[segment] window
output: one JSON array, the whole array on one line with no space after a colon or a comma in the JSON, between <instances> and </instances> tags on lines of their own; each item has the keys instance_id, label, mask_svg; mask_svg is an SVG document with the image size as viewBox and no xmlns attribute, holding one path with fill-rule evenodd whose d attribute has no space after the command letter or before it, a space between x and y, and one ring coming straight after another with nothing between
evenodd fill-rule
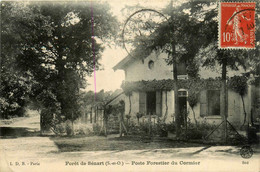
<instances>
[{"instance_id":1,"label":"window","mask_svg":"<svg viewBox=\"0 0 260 172\"><path fill-rule=\"evenodd\" d=\"M154 67L154 61L150 60L148 63L148 67L149 69L153 69Z\"/></svg>"},{"instance_id":2,"label":"window","mask_svg":"<svg viewBox=\"0 0 260 172\"><path fill-rule=\"evenodd\" d=\"M177 67L177 75L187 75L186 64L182 62L183 63L179 63Z\"/></svg>"},{"instance_id":3,"label":"window","mask_svg":"<svg viewBox=\"0 0 260 172\"><path fill-rule=\"evenodd\" d=\"M152 91L150 92L139 92L139 112L144 114L145 115L150 115L148 114L155 115L161 116L162 114L162 92L160 91Z\"/></svg>"},{"instance_id":4,"label":"window","mask_svg":"<svg viewBox=\"0 0 260 172\"><path fill-rule=\"evenodd\" d=\"M200 115L203 116L211 116L220 115L220 91L218 90L204 90L206 91L201 91L200 96Z\"/></svg>"}]
</instances>

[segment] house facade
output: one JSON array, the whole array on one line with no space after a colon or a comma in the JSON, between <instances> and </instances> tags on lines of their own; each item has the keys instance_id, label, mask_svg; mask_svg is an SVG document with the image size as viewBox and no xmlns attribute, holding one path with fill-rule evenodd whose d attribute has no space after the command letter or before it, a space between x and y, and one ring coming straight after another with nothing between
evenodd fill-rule
<instances>
[{"instance_id":1,"label":"house facade","mask_svg":"<svg viewBox=\"0 0 260 172\"><path fill-rule=\"evenodd\" d=\"M125 87L131 87L131 91L125 94L125 114L131 116L131 121L137 121L137 114L142 114L142 118L147 118L148 114L154 117L158 117L167 123L174 121L174 114L175 110L174 107L173 72L173 66L166 63L167 54L158 52L153 52L147 57L142 59L133 57L129 55L119 62L114 68L114 70L124 70L125 74L125 80L122 86ZM220 87L209 87L200 91L198 102L192 109L188 102L189 92L187 88L180 86L179 87L178 95L182 121L186 119L191 122L195 122L195 118L199 122L205 122L217 125L222 122L221 107L223 104L220 99L221 94ZM228 119L234 126L239 126L243 125L245 113L247 114L246 120L250 122L252 114L256 117L255 108L256 107L260 106L260 88L254 86L248 85L248 93L243 98L243 102L242 100L240 95L228 88L228 106ZM203 79L221 77L220 67L215 67L220 69L213 71L201 68L199 72L200 77ZM178 75L179 81L184 82L187 78L185 65L178 65ZM241 74L238 72L229 71L228 74L229 77ZM211 80L211 82L216 82L218 81ZM136 85L132 87L131 85ZM245 108L243 108L243 103Z\"/></svg>"}]
</instances>

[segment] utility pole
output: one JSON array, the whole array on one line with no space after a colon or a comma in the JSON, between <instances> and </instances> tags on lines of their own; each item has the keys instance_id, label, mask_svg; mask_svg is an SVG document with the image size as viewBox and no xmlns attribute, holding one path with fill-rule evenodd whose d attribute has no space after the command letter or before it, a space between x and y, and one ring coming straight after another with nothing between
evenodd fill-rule
<instances>
[{"instance_id":1,"label":"utility pole","mask_svg":"<svg viewBox=\"0 0 260 172\"><path fill-rule=\"evenodd\" d=\"M222 56L223 60L222 66L222 70L221 87L221 106L222 104L221 110L222 118L224 122L223 123L223 131L224 129L223 135L223 139L226 144L227 142L227 136L228 138L227 129L227 102L228 104L227 99L227 94L226 81L227 69L226 65L227 67L227 60L224 54L222 53L224 52L220 52L220 53L217 54L221 56Z\"/></svg>"},{"instance_id":2,"label":"utility pole","mask_svg":"<svg viewBox=\"0 0 260 172\"><path fill-rule=\"evenodd\" d=\"M173 66L173 70L174 88L174 101L175 117L175 121L176 135L177 139L179 137L181 132L180 117L179 105L178 94L178 85L177 68L177 57L175 55L175 44L174 33L175 29L173 26L172 31L171 41L172 51ZM173 0L171 0L170 6L171 14L171 25L174 26L173 23Z\"/></svg>"}]
</instances>

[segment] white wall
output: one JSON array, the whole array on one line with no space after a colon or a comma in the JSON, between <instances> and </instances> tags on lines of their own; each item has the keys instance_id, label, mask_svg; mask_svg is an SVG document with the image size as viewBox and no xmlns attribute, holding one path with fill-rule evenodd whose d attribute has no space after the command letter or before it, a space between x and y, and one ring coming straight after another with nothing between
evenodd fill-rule
<instances>
[{"instance_id":1,"label":"white wall","mask_svg":"<svg viewBox=\"0 0 260 172\"><path fill-rule=\"evenodd\" d=\"M243 123L244 117L244 113L243 109L242 100L239 94L235 93L234 91L228 90L228 121L238 129ZM223 121L222 120L221 116L209 116L201 117L200 114L200 104L198 103L194 108L195 115L198 122L204 122L204 121L208 123L217 125L221 123ZM244 99L246 110L247 115L251 114L250 113L249 103L250 101L250 94L247 94L244 98ZM191 122L195 123L192 111L190 106L188 106L188 110L189 112L188 116L191 120Z\"/></svg>"},{"instance_id":2,"label":"white wall","mask_svg":"<svg viewBox=\"0 0 260 172\"><path fill-rule=\"evenodd\" d=\"M166 57L167 59L167 54L163 53L160 54L155 52L153 53L142 61L141 59L135 59L137 60L124 69L126 70L126 77L125 81L135 81L148 80L152 80L157 79L155 80L169 79L173 79L172 66L173 65L167 65L167 63L165 61ZM148 64L150 60L153 60L154 62L154 67L153 69L149 69Z\"/></svg>"},{"instance_id":3,"label":"white wall","mask_svg":"<svg viewBox=\"0 0 260 172\"><path fill-rule=\"evenodd\" d=\"M174 92L173 90L171 91L163 91L162 94L162 118L166 118L166 119L165 122L168 123L172 122L174 118ZM168 112L167 114L165 113L166 111L166 92L167 94L167 100ZM166 117L164 116L166 115Z\"/></svg>"},{"instance_id":4,"label":"white wall","mask_svg":"<svg viewBox=\"0 0 260 172\"><path fill-rule=\"evenodd\" d=\"M132 118L136 117L136 113L139 112L139 93L137 92L132 92L132 95L130 96L131 104L131 110L130 114L131 118ZM129 115L130 105L129 97L127 96L125 96L125 115Z\"/></svg>"},{"instance_id":5,"label":"white wall","mask_svg":"<svg viewBox=\"0 0 260 172\"><path fill-rule=\"evenodd\" d=\"M164 60L168 58L168 55L165 53L159 53L153 52L153 53L143 60L137 58L135 61L125 68L125 81L135 81L148 80L152 80L173 79L173 66L171 65L167 65L166 61ZM217 77L221 77L221 66L216 64L216 66L212 69L207 68L200 66L199 74L201 78L209 78L209 77L213 78ZM238 71L228 70L227 75L229 77L231 77L235 75L239 75L242 73L240 72L245 72L241 67ZM149 69L148 64L150 60L154 60L154 67L153 69Z\"/></svg>"}]
</instances>

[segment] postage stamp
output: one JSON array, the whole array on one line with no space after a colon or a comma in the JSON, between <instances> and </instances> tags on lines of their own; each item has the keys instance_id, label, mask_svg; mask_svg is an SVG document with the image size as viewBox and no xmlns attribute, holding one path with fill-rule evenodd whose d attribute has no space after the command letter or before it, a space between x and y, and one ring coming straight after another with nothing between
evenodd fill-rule
<instances>
[{"instance_id":1,"label":"postage stamp","mask_svg":"<svg viewBox=\"0 0 260 172\"><path fill-rule=\"evenodd\" d=\"M219 15L219 48L222 49L248 49L255 48L255 3L253 2L220 2Z\"/></svg>"}]
</instances>

